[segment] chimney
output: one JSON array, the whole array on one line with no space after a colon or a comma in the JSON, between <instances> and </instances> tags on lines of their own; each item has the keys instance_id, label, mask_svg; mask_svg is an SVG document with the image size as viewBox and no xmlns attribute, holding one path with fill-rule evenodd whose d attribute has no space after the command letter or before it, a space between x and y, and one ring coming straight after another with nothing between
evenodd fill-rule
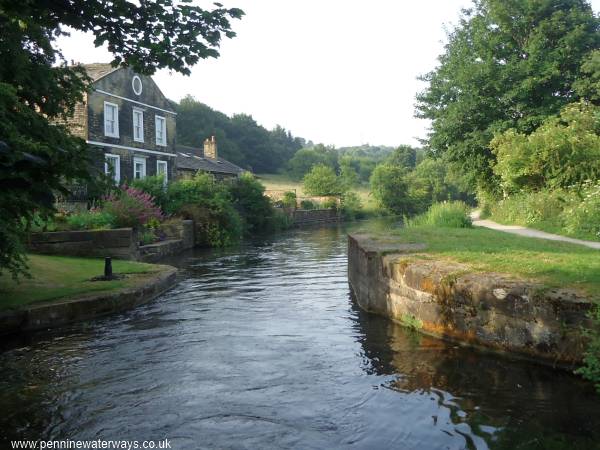
<instances>
[{"instance_id":1,"label":"chimney","mask_svg":"<svg viewBox=\"0 0 600 450\"><path fill-rule=\"evenodd\" d=\"M212 159L217 159L217 146L215 137L214 135L209 138L205 139L204 144L204 157Z\"/></svg>"}]
</instances>

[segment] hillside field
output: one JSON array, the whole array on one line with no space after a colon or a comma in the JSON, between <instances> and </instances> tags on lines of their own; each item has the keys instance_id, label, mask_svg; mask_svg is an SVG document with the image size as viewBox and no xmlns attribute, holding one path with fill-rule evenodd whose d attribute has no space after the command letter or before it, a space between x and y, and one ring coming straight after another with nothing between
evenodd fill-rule
<instances>
[{"instance_id":1,"label":"hillside field","mask_svg":"<svg viewBox=\"0 0 600 450\"><path fill-rule=\"evenodd\" d=\"M266 190L295 191L298 197L307 196L303 190L302 181L295 181L286 174L256 174L257 179L265 186ZM366 212L374 212L377 208L373 198L370 195L369 185L362 185L351 190L360 197L362 205Z\"/></svg>"}]
</instances>

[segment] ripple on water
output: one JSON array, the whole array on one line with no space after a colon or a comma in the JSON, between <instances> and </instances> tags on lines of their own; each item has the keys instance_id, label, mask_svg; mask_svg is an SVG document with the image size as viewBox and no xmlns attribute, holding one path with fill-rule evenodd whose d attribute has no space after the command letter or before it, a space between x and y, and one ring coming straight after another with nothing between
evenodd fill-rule
<instances>
[{"instance_id":1,"label":"ripple on water","mask_svg":"<svg viewBox=\"0 0 600 450\"><path fill-rule=\"evenodd\" d=\"M32 337L0 354L0 403L6 413L0 416L0 447L13 438L48 439L171 439L175 448L218 448L377 449L598 448L600 405L590 388L575 377L523 362L483 354L412 333L384 319L364 313L350 300L346 271L346 243L343 229L331 228L297 231L237 249L190 253L172 262L182 266L184 274L178 286L155 302L124 314Z\"/></svg>"}]
</instances>

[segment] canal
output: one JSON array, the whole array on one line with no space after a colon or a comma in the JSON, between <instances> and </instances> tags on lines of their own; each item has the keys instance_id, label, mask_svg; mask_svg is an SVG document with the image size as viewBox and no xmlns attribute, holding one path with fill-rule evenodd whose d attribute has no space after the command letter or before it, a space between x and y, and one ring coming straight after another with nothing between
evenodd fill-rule
<instances>
[{"instance_id":1,"label":"canal","mask_svg":"<svg viewBox=\"0 0 600 450\"><path fill-rule=\"evenodd\" d=\"M530 363L483 353L419 335L382 318L360 311L351 298L347 281L346 228L332 228L294 231L229 250L191 252L169 262L182 268L181 282L157 301L123 314L3 343L0 359L0 448L10 448L11 439L72 440L101 439L153 440L170 439L173 449L488 449L600 449L600 400L591 387L572 375Z\"/></svg>"}]
</instances>

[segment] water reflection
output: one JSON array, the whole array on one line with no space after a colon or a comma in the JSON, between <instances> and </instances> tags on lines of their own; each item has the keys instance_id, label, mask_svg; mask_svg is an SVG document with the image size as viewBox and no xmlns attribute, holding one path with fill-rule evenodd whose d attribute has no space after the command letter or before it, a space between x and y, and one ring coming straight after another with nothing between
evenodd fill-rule
<instances>
[{"instance_id":1,"label":"water reflection","mask_svg":"<svg viewBox=\"0 0 600 450\"><path fill-rule=\"evenodd\" d=\"M521 448L533 449L564 448L600 448L600 434L598 428L598 417L589 412L598 410L598 398L588 384L568 374L522 361L463 347L419 334L380 317L364 313L354 302L353 306L361 332L359 338L366 360L365 371L379 375L397 375L384 386L404 394L417 393L430 396L438 402L440 414L432 416L435 427L442 423L449 427L448 433L456 432L464 435L467 447L508 449Z\"/></svg>"},{"instance_id":2,"label":"water reflection","mask_svg":"<svg viewBox=\"0 0 600 450\"><path fill-rule=\"evenodd\" d=\"M124 314L6 343L0 357L0 448L10 448L10 439L172 439L173 448L293 448L414 449L513 448L596 448L600 408L591 388L573 377L527 363L488 355L412 333L385 319L362 312L350 298L346 274L346 241L344 228L333 228L301 230L227 250L190 252L170 261L183 269L179 285L156 302Z\"/></svg>"}]
</instances>

